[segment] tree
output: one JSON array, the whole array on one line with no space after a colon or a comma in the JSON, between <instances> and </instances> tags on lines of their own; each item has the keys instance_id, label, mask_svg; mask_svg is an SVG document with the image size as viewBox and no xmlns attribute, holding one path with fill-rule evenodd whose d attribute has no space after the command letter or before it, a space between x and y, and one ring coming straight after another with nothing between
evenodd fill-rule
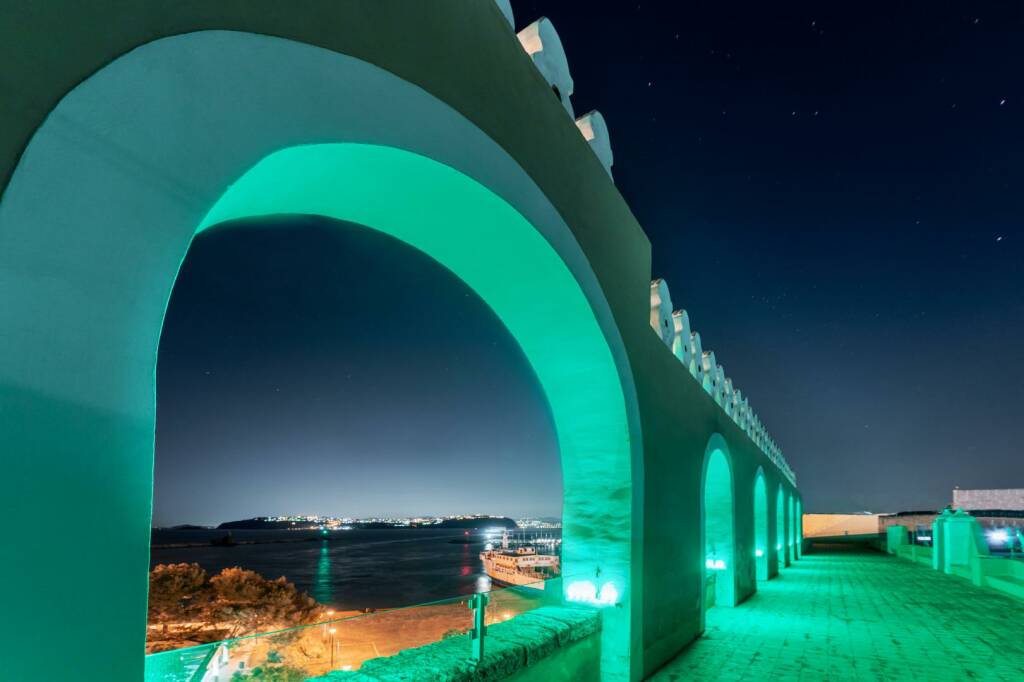
<instances>
[{"instance_id":1,"label":"tree","mask_svg":"<svg viewBox=\"0 0 1024 682\"><path fill-rule=\"evenodd\" d=\"M150 573L149 623L164 625L159 631L150 630L153 639L160 639L160 644L150 642L149 652L308 624L317 620L323 607L284 578L268 580L254 572L236 567L227 568L211 578L198 564L157 565Z\"/></svg>"}]
</instances>

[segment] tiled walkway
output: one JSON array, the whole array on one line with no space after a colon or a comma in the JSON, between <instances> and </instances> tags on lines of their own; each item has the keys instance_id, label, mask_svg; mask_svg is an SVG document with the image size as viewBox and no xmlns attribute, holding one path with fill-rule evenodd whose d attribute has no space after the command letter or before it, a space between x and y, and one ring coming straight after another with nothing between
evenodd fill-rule
<instances>
[{"instance_id":1,"label":"tiled walkway","mask_svg":"<svg viewBox=\"0 0 1024 682\"><path fill-rule=\"evenodd\" d=\"M1024 681L1024 603L913 563L866 550L862 553L848 552L809 554L775 579L761 585L758 594L736 608L715 608L708 612L706 634L650 679L658 682L680 680L749 681L871 681L895 680L936 681L987 680Z\"/></svg>"}]
</instances>

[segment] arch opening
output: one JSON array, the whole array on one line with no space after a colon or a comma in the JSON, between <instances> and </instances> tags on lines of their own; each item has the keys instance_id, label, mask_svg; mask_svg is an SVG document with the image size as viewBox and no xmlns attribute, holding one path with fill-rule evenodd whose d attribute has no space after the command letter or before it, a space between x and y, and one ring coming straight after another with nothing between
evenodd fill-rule
<instances>
[{"instance_id":1,"label":"arch opening","mask_svg":"<svg viewBox=\"0 0 1024 682\"><path fill-rule=\"evenodd\" d=\"M702 572L704 583L702 612L713 606L732 606L736 605L735 570L735 554L734 483L730 456L725 440L716 434L710 441L706 451L702 483L702 523L704 554L704 563Z\"/></svg>"},{"instance_id":2,"label":"arch opening","mask_svg":"<svg viewBox=\"0 0 1024 682\"><path fill-rule=\"evenodd\" d=\"M796 558L798 559L802 558L803 553L802 540L803 542L802 525L802 502L800 498L797 498L796 503L796 512L795 516L796 530L795 536L796 544Z\"/></svg>"},{"instance_id":3,"label":"arch opening","mask_svg":"<svg viewBox=\"0 0 1024 682\"><path fill-rule=\"evenodd\" d=\"M788 495L788 518L787 535L788 542L787 549L787 557L790 564L796 561L796 539L795 526L796 526L794 496Z\"/></svg>"},{"instance_id":4,"label":"arch opening","mask_svg":"<svg viewBox=\"0 0 1024 682\"><path fill-rule=\"evenodd\" d=\"M759 469L755 478L753 495L754 531L754 553L756 581L766 581L769 577L769 561L770 551L769 528L769 515L767 487L763 470Z\"/></svg>"},{"instance_id":5,"label":"arch opening","mask_svg":"<svg viewBox=\"0 0 1024 682\"><path fill-rule=\"evenodd\" d=\"M161 334L158 365L153 544L150 566L198 563L211 577L234 565L270 579L282 575L326 608L342 611L391 608L439 600L494 587L485 572L479 548L438 541L412 529L364 530L349 518L481 513L485 510L511 517L561 516L561 467L547 401L514 338L472 290L437 262L382 232L331 219L289 215L227 224L202 232L193 240L175 283ZM281 519L258 525L246 520L230 531L173 530L178 523L212 524L271 515L320 513L328 554L314 557L308 545L246 546L280 530ZM179 648L192 640L167 623L215 620L216 614L183 608L150 609L147 651ZM223 539L229 531L241 545L219 552L179 545ZM231 628L236 636L266 632L266 621L256 618ZM353 542L365 546L366 565L357 568L345 559ZM393 553L377 543L395 531L405 542ZM432 553L434 561L402 563L408 552ZM150 603L159 602L164 581L150 585ZM300 538L311 534L302 530L277 536Z\"/></svg>"},{"instance_id":6,"label":"arch opening","mask_svg":"<svg viewBox=\"0 0 1024 682\"><path fill-rule=\"evenodd\" d=\"M775 523L776 533L776 544L777 568L780 570L787 565L786 538L785 499L784 491L781 484L777 488L776 501Z\"/></svg>"}]
</instances>

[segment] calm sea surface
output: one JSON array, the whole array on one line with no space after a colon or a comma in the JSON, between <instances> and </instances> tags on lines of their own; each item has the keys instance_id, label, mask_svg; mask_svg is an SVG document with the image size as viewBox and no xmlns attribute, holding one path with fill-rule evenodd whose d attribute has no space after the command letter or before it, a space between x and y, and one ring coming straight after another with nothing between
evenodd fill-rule
<instances>
[{"instance_id":1,"label":"calm sea surface","mask_svg":"<svg viewBox=\"0 0 1024 682\"><path fill-rule=\"evenodd\" d=\"M156 549L151 550L151 566L163 563L195 562L212 574L226 567L239 566L272 579L283 576L321 603L343 610L405 606L473 593L488 588L489 582L478 556L487 540L481 531L470 531L472 544L460 544L464 537L464 530L387 529L335 531L322 541L316 531L234 530L231 536L238 542L253 540L264 544ZM153 530L153 544L204 543L224 536L225 531L205 530ZM270 541L297 539L303 541L274 543ZM546 535L558 535L560 531L544 531Z\"/></svg>"}]
</instances>

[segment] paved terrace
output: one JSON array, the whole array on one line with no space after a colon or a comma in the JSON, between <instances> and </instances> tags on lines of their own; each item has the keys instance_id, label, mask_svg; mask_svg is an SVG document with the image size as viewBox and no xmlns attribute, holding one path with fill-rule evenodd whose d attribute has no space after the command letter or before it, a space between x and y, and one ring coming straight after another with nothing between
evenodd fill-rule
<instances>
[{"instance_id":1,"label":"paved terrace","mask_svg":"<svg viewBox=\"0 0 1024 682\"><path fill-rule=\"evenodd\" d=\"M867 550L809 554L777 578L759 586L759 593L736 609L715 608L708 612L705 635L650 679L656 682L697 679L724 681L752 680L849 681L910 680L946 681L983 680L1024 681L1024 603L922 566Z\"/></svg>"}]
</instances>

